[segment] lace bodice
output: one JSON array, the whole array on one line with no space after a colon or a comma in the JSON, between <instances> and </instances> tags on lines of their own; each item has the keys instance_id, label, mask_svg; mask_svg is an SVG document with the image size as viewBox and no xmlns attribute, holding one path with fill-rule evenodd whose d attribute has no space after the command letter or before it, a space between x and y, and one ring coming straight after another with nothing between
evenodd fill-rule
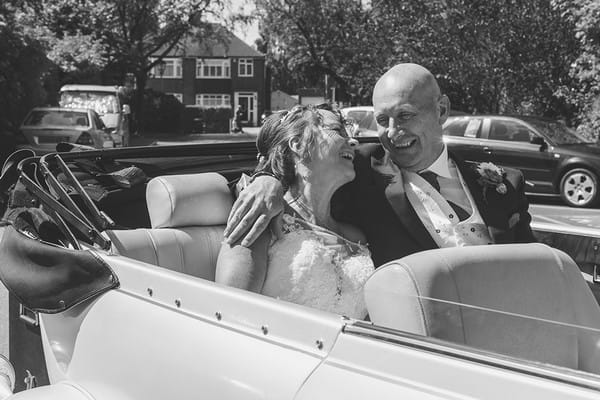
<instances>
[{"instance_id":1,"label":"lace bodice","mask_svg":"<svg viewBox=\"0 0 600 400\"><path fill-rule=\"evenodd\" d=\"M375 268L366 245L351 242L331 231L309 223L288 213L283 213L283 236L273 241L269 247L267 274L262 293L266 295L293 302L359 319L364 318L367 313L362 290L364 284Z\"/></svg>"}]
</instances>

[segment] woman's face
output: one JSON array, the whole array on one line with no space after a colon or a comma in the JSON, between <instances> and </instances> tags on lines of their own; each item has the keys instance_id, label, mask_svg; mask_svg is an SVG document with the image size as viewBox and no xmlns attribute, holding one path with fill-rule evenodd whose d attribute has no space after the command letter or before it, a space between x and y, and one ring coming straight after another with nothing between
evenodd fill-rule
<instances>
[{"instance_id":1,"label":"woman's face","mask_svg":"<svg viewBox=\"0 0 600 400\"><path fill-rule=\"evenodd\" d=\"M319 174L319 177L329 181L336 181L345 183L354 179L355 175L353 161L355 153L354 147L357 143L356 140L349 137L342 121L338 115L332 112L323 110L319 110L322 119L322 123L319 127L314 140L310 149L310 158L307 164L311 171L311 175Z\"/></svg>"}]
</instances>

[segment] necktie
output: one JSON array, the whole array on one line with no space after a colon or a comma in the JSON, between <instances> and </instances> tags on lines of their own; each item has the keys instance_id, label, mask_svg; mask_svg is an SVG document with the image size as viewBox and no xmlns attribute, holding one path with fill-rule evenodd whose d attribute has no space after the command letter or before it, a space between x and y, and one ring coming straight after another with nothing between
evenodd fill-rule
<instances>
[{"instance_id":1,"label":"necktie","mask_svg":"<svg viewBox=\"0 0 600 400\"><path fill-rule=\"evenodd\" d=\"M440 193L440 185L437 176L437 174L431 171L427 170L418 174ZM446 200L451 207L452 207L460 221L466 220L470 215L463 208L459 206L455 203L447 199Z\"/></svg>"},{"instance_id":2,"label":"necktie","mask_svg":"<svg viewBox=\"0 0 600 400\"><path fill-rule=\"evenodd\" d=\"M437 174L431 171L427 170L420 173L418 174L424 179L433 187L439 192L440 190L440 186L437 178Z\"/></svg>"}]
</instances>

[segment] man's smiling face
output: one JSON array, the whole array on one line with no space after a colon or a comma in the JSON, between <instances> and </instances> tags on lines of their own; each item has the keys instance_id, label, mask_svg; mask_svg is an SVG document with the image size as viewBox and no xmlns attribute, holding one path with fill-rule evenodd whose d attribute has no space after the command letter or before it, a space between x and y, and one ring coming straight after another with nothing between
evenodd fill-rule
<instances>
[{"instance_id":1,"label":"man's smiling face","mask_svg":"<svg viewBox=\"0 0 600 400\"><path fill-rule=\"evenodd\" d=\"M434 78L425 68L412 64L400 64L389 71L377 82L373 94L374 115L378 125L378 133L381 143L389 153L394 163L401 168L413 171L420 171L429 167L439 156L443 150L442 125L446 119L449 107L446 97L441 95Z\"/></svg>"}]
</instances>

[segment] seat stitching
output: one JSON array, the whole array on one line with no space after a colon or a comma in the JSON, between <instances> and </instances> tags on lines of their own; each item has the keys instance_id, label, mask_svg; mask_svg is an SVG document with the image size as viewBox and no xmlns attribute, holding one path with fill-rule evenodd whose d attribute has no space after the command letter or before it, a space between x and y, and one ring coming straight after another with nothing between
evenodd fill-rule
<instances>
[{"instance_id":1,"label":"seat stitching","mask_svg":"<svg viewBox=\"0 0 600 400\"><path fill-rule=\"evenodd\" d=\"M405 269L415 288L417 295L417 300L419 305L419 309L422 319L423 325L425 329L425 334L428 338L431 332L430 331L425 314L420 291L417 280L412 271L406 264L403 263L398 265L404 269Z\"/></svg>"},{"instance_id":2,"label":"seat stitching","mask_svg":"<svg viewBox=\"0 0 600 400\"><path fill-rule=\"evenodd\" d=\"M454 285L457 298L459 304L461 305L463 304L455 277L446 258L438 256L438 259L442 260L443 264L447 269ZM463 337L463 343L467 345L465 326L463 314L463 307L459 305L459 316L461 321L461 325Z\"/></svg>"},{"instance_id":3,"label":"seat stitching","mask_svg":"<svg viewBox=\"0 0 600 400\"><path fill-rule=\"evenodd\" d=\"M173 219L175 208L175 203L172 196L171 191L169 187L164 179L159 178L158 181L165 189L169 198L170 211L170 215L169 219L167 223L170 227L174 221L174 217Z\"/></svg>"},{"instance_id":4,"label":"seat stitching","mask_svg":"<svg viewBox=\"0 0 600 400\"><path fill-rule=\"evenodd\" d=\"M175 231L174 229L172 233L173 233L179 254L180 263L180 267L182 272L187 273L185 266L183 246L178 237L176 229ZM184 233L186 232L180 231L178 231Z\"/></svg>"},{"instance_id":5,"label":"seat stitching","mask_svg":"<svg viewBox=\"0 0 600 400\"><path fill-rule=\"evenodd\" d=\"M144 230L144 232L148 237L152 245L152 249L155 256L155 261L154 265L160 266L159 263L159 259L157 245L151 232L151 230Z\"/></svg>"},{"instance_id":6,"label":"seat stitching","mask_svg":"<svg viewBox=\"0 0 600 400\"><path fill-rule=\"evenodd\" d=\"M571 288L570 279L565 272L565 266L562 260L558 255L556 249L555 249L543 244L539 244L544 247L548 247L551 251L552 255L560 269L562 279L564 284L567 288L566 292L569 296L569 302L575 318L574 324L579 325L579 320L575 304L576 303L571 292L568 288ZM580 369L580 356L579 352L580 346L580 336L578 331L575 337L578 351L576 353L576 364Z\"/></svg>"},{"instance_id":7,"label":"seat stitching","mask_svg":"<svg viewBox=\"0 0 600 400\"><path fill-rule=\"evenodd\" d=\"M212 244L212 233L214 233L213 227L211 225L210 229L211 228L208 235L204 237L205 245L208 249L209 255L210 255L209 262L210 268L213 268L211 267L217 263L213 263L214 256L214 252ZM207 276L202 277L206 279L207 279ZM213 272L211 271L205 271L211 273Z\"/></svg>"}]
</instances>

